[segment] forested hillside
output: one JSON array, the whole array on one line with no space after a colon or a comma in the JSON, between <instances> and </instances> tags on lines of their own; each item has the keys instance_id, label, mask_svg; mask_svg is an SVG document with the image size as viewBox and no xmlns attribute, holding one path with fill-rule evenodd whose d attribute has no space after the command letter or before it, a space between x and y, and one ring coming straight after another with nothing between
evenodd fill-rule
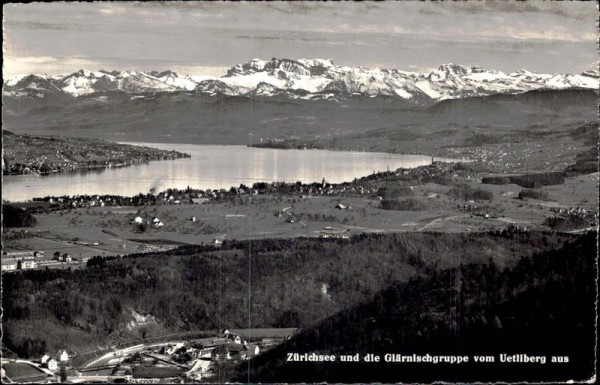
<instances>
[{"instance_id":1,"label":"forested hillside","mask_svg":"<svg viewBox=\"0 0 600 385\"><path fill-rule=\"evenodd\" d=\"M592 377L594 364L595 322L597 233L591 232L560 249L541 252L531 257L523 257L515 266L501 269L494 262L469 264L446 270L432 270L426 275L413 278L407 282L394 284L376 294L370 302L345 310L302 332L283 345L256 358L249 364L240 365L237 380L249 378L257 382L352 382L469 381L549 381L584 380ZM494 364L475 363L472 358L468 364L351 363L345 362L325 363L285 362L287 352L331 354L375 353L383 358L386 353L446 355L491 355L497 358ZM500 353L548 356L546 364L498 363ZM568 356L569 363L551 363L551 356Z\"/></svg>"},{"instance_id":2,"label":"forested hillside","mask_svg":"<svg viewBox=\"0 0 600 385\"><path fill-rule=\"evenodd\" d=\"M88 268L76 270L42 270L3 275L3 344L23 357L36 356L45 350L66 347L76 350L87 350L106 343L151 337L176 331L217 329L223 327L307 327L341 310L373 298L376 292L395 282L405 282L414 276L429 276L433 271L469 263L487 263L491 259L500 268L513 265L519 257L541 250L555 249L576 236L532 232L516 233L495 233L453 234L432 233L366 234L347 240L307 239L226 241L221 249L196 246L185 246L166 253L142 254L123 258L90 260ZM147 324L134 323L133 310L140 314L153 316Z\"/></svg>"}]
</instances>

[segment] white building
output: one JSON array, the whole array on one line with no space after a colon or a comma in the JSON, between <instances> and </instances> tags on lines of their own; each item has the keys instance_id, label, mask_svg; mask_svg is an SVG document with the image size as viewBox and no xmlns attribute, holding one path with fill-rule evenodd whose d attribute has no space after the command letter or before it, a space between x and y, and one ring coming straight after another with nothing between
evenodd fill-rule
<instances>
[{"instance_id":1,"label":"white building","mask_svg":"<svg viewBox=\"0 0 600 385\"><path fill-rule=\"evenodd\" d=\"M7 271L12 271L17 270L18 266L18 264L16 260L8 259L3 259L1 264L1 268L2 272Z\"/></svg>"},{"instance_id":2,"label":"white building","mask_svg":"<svg viewBox=\"0 0 600 385\"><path fill-rule=\"evenodd\" d=\"M36 266L36 262L32 260L20 260L18 263L18 268L22 270L31 269L35 268Z\"/></svg>"},{"instance_id":3,"label":"white building","mask_svg":"<svg viewBox=\"0 0 600 385\"><path fill-rule=\"evenodd\" d=\"M58 364L57 360L53 358L49 358L46 362L45 365L49 370L54 371L58 370Z\"/></svg>"},{"instance_id":4,"label":"white building","mask_svg":"<svg viewBox=\"0 0 600 385\"><path fill-rule=\"evenodd\" d=\"M69 360L69 356L66 350L64 350L60 353L59 358L59 359L61 362L65 362Z\"/></svg>"}]
</instances>

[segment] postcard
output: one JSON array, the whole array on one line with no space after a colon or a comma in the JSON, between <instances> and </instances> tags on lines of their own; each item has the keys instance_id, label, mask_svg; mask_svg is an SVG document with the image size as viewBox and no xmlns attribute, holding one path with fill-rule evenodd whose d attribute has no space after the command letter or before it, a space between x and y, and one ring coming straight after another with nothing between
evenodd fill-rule
<instances>
[{"instance_id":1,"label":"postcard","mask_svg":"<svg viewBox=\"0 0 600 385\"><path fill-rule=\"evenodd\" d=\"M3 6L2 175L2 383L497 383L550 382L593 383L596 379L597 336L599 80L597 2L484 1L448 2L96 2L7 3Z\"/></svg>"}]
</instances>

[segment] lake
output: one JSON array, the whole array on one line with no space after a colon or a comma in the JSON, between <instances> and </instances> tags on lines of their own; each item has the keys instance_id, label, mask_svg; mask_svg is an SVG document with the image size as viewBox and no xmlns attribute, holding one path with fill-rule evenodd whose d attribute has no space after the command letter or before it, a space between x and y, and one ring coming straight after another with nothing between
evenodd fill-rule
<instances>
[{"instance_id":1,"label":"lake","mask_svg":"<svg viewBox=\"0 0 600 385\"><path fill-rule=\"evenodd\" d=\"M189 153L191 158L163 161L158 161L119 168L89 170L40 176L32 175L4 176L2 199L10 201L26 201L36 197L70 195L112 194L126 196L132 196L141 193L147 193L153 188L160 191L170 188L228 189L241 184L250 185L256 182L269 182L278 181L293 182L300 181L306 183L321 182L323 178L329 183L339 183L368 175L376 171L394 170L398 168L411 168L431 163L431 157L418 155L403 155L382 153L320 150L288 150L257 148L235 145L210 145L143 143L126 143ZM435 160L452 161L452 159L437 158Z\"/></svg>"}]
</instances>

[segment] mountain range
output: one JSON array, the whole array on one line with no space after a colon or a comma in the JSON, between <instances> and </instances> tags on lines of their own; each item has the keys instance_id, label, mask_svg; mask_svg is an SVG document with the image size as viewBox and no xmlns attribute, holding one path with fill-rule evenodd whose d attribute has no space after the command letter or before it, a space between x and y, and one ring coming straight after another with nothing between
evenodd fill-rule
<instances>
[{"instance_id":1,"label":"mountain range","mask_svg":"<svg viewBox=\"0 0 600 385\"><path fill-rule=\"evenodd\" d=\"M315 59L303 59L295 60L274 58L268 61L256 59L231 67L223 77L217 77L180 75L170 70L161 72L117 71L91 71L81 70L65 76L30 75L11 78L4 82L3 96L11 96L19 99L42 98L61 96L73 97L114 92L129 94L133 97L148 93L197 93L213 96L217 95L270 97L277 96L292 99L330 99L337 100L358 97L381 97L399 99L418 105L431 104L445 100L499 94L516 94L536 90L599 89L600 71L592 70L577 74L540 74L525 70L509 73L455 64L445 64L427 74L389 69L354 67L336 65L331 60Z\"/></svg>"}]
</instances>

